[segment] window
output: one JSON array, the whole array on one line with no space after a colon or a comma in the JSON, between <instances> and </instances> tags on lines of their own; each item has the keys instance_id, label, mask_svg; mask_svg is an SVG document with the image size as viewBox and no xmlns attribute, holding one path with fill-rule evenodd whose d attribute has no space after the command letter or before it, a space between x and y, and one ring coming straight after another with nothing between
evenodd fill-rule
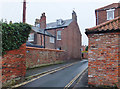
<instances>
[{"instance_id":1,"label":"window","mask_svg":"<svg viewBox=\"0 0 120 89\"><path fill-rule=\"evenodd\" d=\"M34 33L30 33L32 34L29 34L28 41L34 41Z\"/></svg>"},{"instance_id":2,"label":"window","mask_svg":"<svg viewBox=\"0 0 120 89\"><path fill-rule=\"evenodd\" d=\"M36 24L36 27L40 27L40 24Z\"/></svg>"},{"instance_id":3,"label":"window","mask_svg":"<svg viewBox=\"0 0 120 89\"><path fill-rule=\"evenodd\" d=\"M114 19L114 10L116 9L110 9L108 10L107 11L107 20L111 20Z\"/></svg>"},{"instance_id":4,"label":"window","mask_svg":"<svg viewBox=\"0 0 120 89\"><path fill-rule=\"evenodd\" d=\"M50 43L54 43L54 38L52 37L50 37Z\"/></svg>"},{"instance_id":5,"label":"window","mask_svg":"<svg viewBox=\"0 0 120 89\"><path fill-rule=\"evenodd\" d=\"M61 40L61 31L57 31L57 40Z\"/></svg>"}]
</instances>

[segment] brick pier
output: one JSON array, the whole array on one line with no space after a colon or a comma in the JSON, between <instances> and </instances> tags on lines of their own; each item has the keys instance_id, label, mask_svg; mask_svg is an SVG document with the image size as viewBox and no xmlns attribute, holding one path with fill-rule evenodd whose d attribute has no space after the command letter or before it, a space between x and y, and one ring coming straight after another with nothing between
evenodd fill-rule
<instances>
[{"instance_id":1,"label":"brick pier","mask_svg":"<svg viewBox=\"0 0 120 89\"><path fill-rule=\"evenodd\" d=\"M120 50L120 25L119 27L120 21L120 17L118 17L114 19L101 24L97 26L92 28L86 29L86 33L89 39L88 60L89 61L88 66L89 66L88 71L88 84L98 86L105 85L110 86L114 86L120 82Z\"/></svg>"}]
</instances>

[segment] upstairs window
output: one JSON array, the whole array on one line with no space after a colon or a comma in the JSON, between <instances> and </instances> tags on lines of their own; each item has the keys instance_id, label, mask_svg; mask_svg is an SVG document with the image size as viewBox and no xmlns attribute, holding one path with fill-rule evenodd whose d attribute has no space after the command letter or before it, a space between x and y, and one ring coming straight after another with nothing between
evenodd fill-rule
<instances>
[{"instance_id":1,"label":"upstairs window","mask_svg":"<svg viewBox=\"0 0 120 89\"><path fill-rule=\"evenodd\" d=\"M107 20L111 20L114 19L114 10L116 9L110 9L108 10L107 11Z\"/></svg>"},{"instance_id":2,"label":"upstairs window","mask_svg":"<svg viewBox=\"0 0 120 89\"><path fill-rule=\"evenodd\" d=\"M61 31L57 31L57 40L61 40Z\"/></svg>"},{"instance_id":3,"label":"upstairs window","mask_svg":"<svg viewBox=\"0 0 120 89\"><path fill-rule=\"evenodd\" d=\"M54 38L52 37L50 37L50 43L54 43Z\"/></svg>"},{"instance_id":4,"label":"upstairs window","mask_svg":"<svg viewBox=\"0 0 120 89\"><path fill-rule=\"evenodd\" d=\"M28 40L29 42L34 41L34 33L30 33L32 34L29 34Z\"/></svg>"}]
</instances>

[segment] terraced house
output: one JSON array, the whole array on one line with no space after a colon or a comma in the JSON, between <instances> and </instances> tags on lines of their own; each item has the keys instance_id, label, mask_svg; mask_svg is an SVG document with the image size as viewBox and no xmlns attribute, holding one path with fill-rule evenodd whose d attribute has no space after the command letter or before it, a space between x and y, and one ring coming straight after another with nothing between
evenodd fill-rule
<instances>
[{"instance_id":1,"label":"terraced house","mask_svg":"<svg viewBox=\"0 0 120 89\"><path fill-rule=\"evenodd\" d=\"M30 37L28 41L35 44L40 45L41 45L46 48L62 50L65 50L66 52L66 59L81 59L81 37L82 37L77 21L77 16L75 11L73 11L72 15L72 19L63 20L61 19L56 20L56 22L53 22L46 24L46 18L45 13L43 13L40 19L36 19L35 24L36 25L32 27L33 31L30 35Z\"/></svg>"}]
</instances>

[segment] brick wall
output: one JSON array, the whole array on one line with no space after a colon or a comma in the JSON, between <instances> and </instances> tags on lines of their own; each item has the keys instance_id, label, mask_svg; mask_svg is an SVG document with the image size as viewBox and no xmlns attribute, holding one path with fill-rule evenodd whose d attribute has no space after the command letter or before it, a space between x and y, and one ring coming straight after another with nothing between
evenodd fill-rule
<instances>
[{"instance_id":1,"label":"brick wall","mask_svg":"<svg viewBox=\"0 0 120 89\"><path fill-rule=\"evenodd\" d=\"M26 58L26 66L27 68L31 68L38 67L44 64L48 64L55 63L60 61L64 61L66 57L65 56L65 52L62 50L49 49L39 48L27 47L26 50L27 51Z\"/></svg>"},{"instance_id":2,"label":"brick wall","mask_svg":"<svg viewBox=\"0 0 120 89\"><path fill-rule=\"evenodd\" d=\"M90 34L88 35L89 41L88 60L89 61L88 66L89 66L88 71L88 84L91 84L96 86L99 85L107 85L114 86L114 84L118 82L118 76L120 76L120 69L117 68L120 68L120 33L102 33L100 34Z\"/></svg>"},{"instance_id":3,"label":"brick wall","mask_svg":"<svg viewBox=\"0 0 120 89\"><path fill-rule=\"evenodd\" d=\"M3 87L6 86L8 87L8 85L19 82L21 82L24 78L26 71L26 60L25 62L26 54L26 44L24 44L18 49L10 51L5 52L7 53L2 57L2 79Z\"/></svg>"},{"instance_id":4,"label":"brick wall","mask_svg":"<svg viewBox=\"0 0 120 89\"><path fill-rule=\"evenodd\" d=\"M118 3L114 3L112 4L111 4L107 6L97 9L96 9L95 13L96 17L96 25L97 25L107 21L107 11L108 9L113 8L115 7L116 9L115 8L114 14L114 18L118 17L119 15L120 17L120 8L118 8L116 7L120 6L120 4ZM107 10L103 10L104 9L106 9L107 7ZM98 9L98 13L97 11ZM98 20L98 24L97 23Z\"/></svg>"},{"instance_id":5,"label":"brick wall","mask_svg":"<svg viewBox=\"0 0 120 89\"><path fill-rule=\"evenodd\" d=\"M55 40L54 38L54 43L50 43L50 37L49 36L45 36L45 48L51 49L55 49ZM50 32L52 33L50 34L53 34L55 30L54 30ZM63 49L62 48L62 50L63 50Z\"/></svg>"}]
</instances>

